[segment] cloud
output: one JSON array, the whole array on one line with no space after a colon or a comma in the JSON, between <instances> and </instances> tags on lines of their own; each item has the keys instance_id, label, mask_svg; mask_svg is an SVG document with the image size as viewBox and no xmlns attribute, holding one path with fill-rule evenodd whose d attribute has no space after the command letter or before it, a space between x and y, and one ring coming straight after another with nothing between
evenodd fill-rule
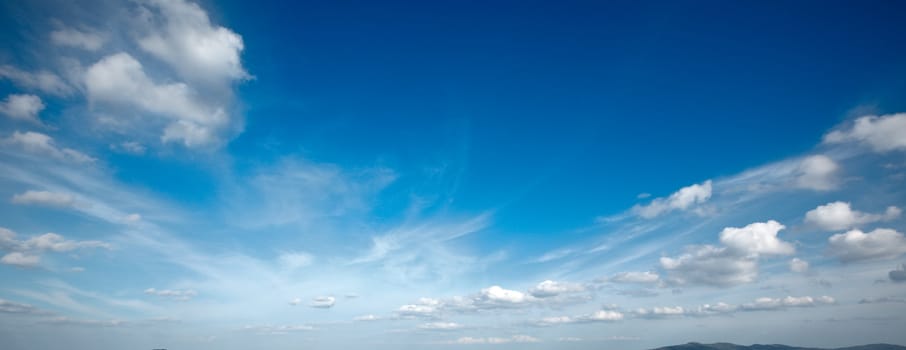
<instances>
[{"instance_id":1,"label":"cloud","mask_svg":"<svg viewBox=\"0 0 906 350\"><path fill-rule=\"evenodd\" d=\"M371 314L366 314L368 315L363 315L355 317L353 320L356 321L365 322L381 320L382 318L378 316Z\"/></svg>"},{"instance_id":2,"label":"cloud","mask_svg":"<svg viewBox=\"0 0 906 350\"><path fill-rule=\"evenodd\" d=\"M289 301L288 303L293 306L296 306L302 303L302 299L297 297Z\"/></svg>"},{"instance_id":3,"label":"cloud","mask_svg":"<svg viewBox=\"0 0 906 350\"><path fill-rule=\"evenodd\" d=\"M835 304L836 302L834 298L828 296L812 297L808 296L798 297L789 296L782 298L774 298L764 297L756 299L754 302L741 305L740 310L750 311L773 310L791 307L811 307L819 305L824 305Z\"/></svg>"},{"instance_id":4,"label":"cloud","mask_svg":"<svg viewBox=\"0 0 906 350\"><path fill-rule=\"evenodd\" d=\"M68 96L73 92L73 88L64 82L60 77L55 74L45 70L38 71L33 73L24 71L8 65L0 66L0 78L8 79L17 85L28 90L35 90L57 96Z\"/></svg>"},{"instance_id":5,"label":"cloud","mask_svg":"<svg viewBox=\"0 0 906 350\"><path fill-rule=\"evenodd\" d=\"M335 303L335 298L331 296L321 296L319 297L313 298L309 305L310 307L317 308L324 308L324 309L333 307Z\"/></svg>"},{"instance_id":6,"label":"cloud","mask_svg":"<svg viewBox=\"0 0 906 350\"><path fill-rule=\"evenodd\" d=\"M531 336L525 335L514 335L508 338L498 337L481 337L477 338L473 337L462 337L448 343L457 344L469 345L476 344L497 344L520 343L538 343L542 340Z\"/></svg>"},{"instance_id":7,"label":"cloud","mask_svg":"<svg viewBox=\"0 0 906 350\"><path fill-rule=\"evenodd\" d=\"M849 202L836 201L819 206L814 209L807 212L805 218L805 222L815 225L823 229L830 230L840 230L853 228L865 224L874 222L892 220L900 216L902 210L894 206L889 206L883 214L871 214L853 210Z\"/></svg>"},{"instance_id":8,"label":"cloud","mask_svg":"<svg viewBox=\"0 0 906 350\"><path fill-rule=\"evenodd\" d=\"M9 137L1 141L5 144L17 146L27 152L35 155L48 156L55 159L64 160L79 163L93 162L95 159L80 152L69 148L58 148L55 144L54 140L49 136L41 133L29 131L23 133L16 131Z\"/></svg>"},{"instance_id":9,"label":"cloud","mask_svg":"<svg viewBox=\"0 0 906 350\"><path fill-rule=\"evenodd\" d=\"M30 190L23 193L14 195L11 200L14 203L18 204L51 206L56 207L73 207L76 203L75 197L67 193L63 193L44 191L36 191Z\"/></svg>"},{"instance_id":10,"label":"cloud","mask_svg":"<svg viewBox=\"0 0 906 350\"><path fill-rule=\"evenodd\" d=\"M303 332L311 331L315 329L314 327L307 325L259 325L257 326L246 326L241 329L242 331L251 332L260 335L282 335L290 333Z\"/></svg>"},{"instance_id":11,"label":"cloud","mask_svg":"<svg viewBox=\"0 0 906 350\"><path fill-rule=\"evenodd\" d=\"M247 79L249 76L241 64L241 53L244 48L242 37L226 27L213 25L205 11L197 4L181 0L148 0L143 2L147 11L142 12L142 16L139 20L143 25L147 33L138 40L139 47L146 52L167 63L176 70L183 79L208 84L220 84L226 81Z\"/></svg>"},{"instance_id":12,"label":"cloud","mask_svg":"<svg viewBox=\"0 0 906 350\"><path fill-rule=\"evenodd\" d=\"M906 264L901 264L897 269L889 271L888 276L891 281L896 282L906 282Z\"/></svg>"},{"instance_id":13,"label":"cloud","mask_svg":"<svg viewBox=\"0 0 906 350\"><path fill-rule=\"evenodd\" d=\"M294 270L311 265L314 259L310 254L302 252L287 252L280 255L278 259L282 267L289 270Z\"/></svg>"},{"instance_id":14,"label":"cloud","mask_svg":"<svg viewBox=\"0 0 906 350\"><path fill-rule=\"evenodd\" d=\"M196 91L188 85L179 82L158 84L154 82L146 74L141 63L127 53L122 52L105 57L87 69L84 76L84 81L89 99L93 101L128 107L134 107L169 121L161 137L162 142L174 141L181 142L187 147L211 145L218 140L218 133L229 124L229 118L222 107L208 107L200 101Z\"/></svg>"},{"instance_id":15,"label":"cloud","mask_svg":"<svg viewBox=\"0 0 906 350\"><path fill-rule=\"evenodd\" d=\"M725 247L717 247L709 245L688 247L686 253L675 258L665 257L660 258L660 265L670 273L670 282L680 284L702 284L714 286L729 286L753 282L757 278L758 272L757 256L741 256L738 252Z\"/></svg>"},{"instance_id":16,"label":"cloud","mask_svg":"<svg viewBox=\"0 0 906 350\"><path fill-rule=\"evenodd\" d=\"M14 119L25 121L37 124L41 124L38 114L46 107L39 96L27 94L12 94L0 103L0 113Z\"/></svg>"},{"instance_id":17,"label":"cloud","mask_svg":"<svg viewBox=\"0 0 906 350\"><path fill-rule=\"evenodd\" d=\"M532 297L523 293L518 291L505 289L496 285L481 290L477 297L474 298L474 303L487 307L499 306L504 307L530 302Z\"/></svg>"},{"instance_id":18,"label":"cloud","mask_svg":"<svg viewBox=\"0 0 906 350\"><path fill-rule=\"evenodd\" d=\"M786 255L794 254L795 250L792 244L782 241L777 238L778 232L786 227L773 219L767 222L759 222L753 223L741 228L729 227L725 228L720 234L720 241L727 246L743 254Z\"/></svg>"},{"instance_id":19,"label":"cloud","mask_svg":"<svg viewBox=\"0 0 906 350\"><path fill-rule=\"evenodd\" d=\"M52 42L57 45L73 47L89 51L97 51L105 43L106 39L105 37L97 33L85 31L81 31L73 28L64 28L50 32L50 37Z\"/></svg>"},{"instance_id":20,"label":"cloud","mask_svg":"<svg viewBox=\"0 0 906 350\"><path fill-rule=\"evenodd\" d=\"M870 147L874 152L886 152L906 149L906 113L893 114L878 116L864 116L855 120L851 127L833 131L824 136L824 142L832 144L838 143L851 142L856 143Z\"/></svg>"},{"instance_id":21,"label":"cloud","mask_svg":"<svg viewBox=\"0 0 906 350\"><path fill-rule=\"evenodd\" d=\"M145 295L146 294L168 299L176 301L187 301L193 298L199 294L194 290L189 289L179 290L163 289L165 290L158 290L154 288L149 288L144 291Z\"/></svg>"},{"instance_id":22,"label":"cloud","mask_svg":"<svg viewBox=\"0 0 906 350\"><path fill-rule=\"evenodd\" d=\"M829 238L829 246L831 254L835 256L842 262L847 263L867 260L886 259L896 258L906 252L906 238L903 234L891 229L879 228L867 233L857 229L852 230L845 233L835 234Z\"/></svg>"},{"instance_id":23,"label":"cloud","mask_svg":"<svg viewBox=\"0 0 906 350\"><path fill-rule=\"evenodd\" d=\"M655 284L661 282L659 274L649 271L644 272L625 272L619 273L610 278L609 281L619 283Z\"/></svg>"},{"instance_id":24,"label":"cloud","mask_svg":"<svg viewBox=\"0 0 906 350\"><path fill-rule=\"evenodd\" d=\"M2 299L0 299L0 313L15 314L46 314L47 312L41 310L31 305L27 304L18 303Z\"/></svg>"},{"instance_id":25,"label":"cloud","mask_svg":"<svg viewBox=\"0 0 906 350\"><path fill-rule=\"evenodd\" d=\"M667 198L657 198L653 200L647 205L637 205L633 208L633 212L644 218L650 219L675 210L685 210L696 204L701 204L706 202L712 196L712 181L708 180L700 184L695 184L682 188Z\"/></svg>"},{"instance_id":26,"label":"cloud","mask_svg":"<svg viewBox=\"0 0 906 350\"><path fill-rule=\"evenodd\" d=\"M29 268L38 266L40 263L40 256L27 254L20 252L12 252L5 255L0 259L0 263L20 267L25 267Z\"/></svg>"},{"instance_id":27,"label":"cloud","mask_svg":"<svg viewBox=\"0 0 906 350\"><path fill-rule=\"evenodd\" d=\"M647 309L643 308L637 309L634 313L640 317L649 318L676 317L686 315L686 310L679 306L671 307L667 307L655 307Z\"/></svg>"},{"instance_id":28,"label":"cloud","mask_svg":"<svg viewBox=\"0 0 906 350\"><path fill-rule=\"evenodd\" d=\"M586 290L582 285L569 283L559 282L547 280L540 283L536 286L530 289L528 293L535 297L540 298L554 297L560 294L582 292Z\"/></svg>"},{"instance_id":29,"label":"cloud","mask_svg":"<svg viewBox=\"0 0 906 350\"><path fill-rule=\"evenodd\" d=\"M428 322L430 323L425 323L418 326L419 329L426 330L434 330L443 331L458 330L463 328L463 325L457 323L451 322Z\"/></svg>"},{"instance_id":30,"label":"cloud","mask_svg":"<svg viewBox=\"0 0 906 350\"><path fill-rule=\"evenodd\" d=\"M814 155L802 159L799 164L796 174L795 183L797 187L820 191L825 191L837 188L836 174L839 169L839 165L832 159L824 155Z\"/></svg>"},{"instance_id":31,"label":"cloud","mask_svg":"<svg viewBox=\"0 0 906 350\"><path fill-rule=\"evenodd\" d=\"M116 152L129 154L136 155L141 155L145 153L148 148L144 145L135 141L127 141L116 144L111 144L110 149Z\"/></svg>"},{"instance_id":32,"label":"cloud","mask_svg":"<svg viewBox=\"0 0 906 350\"><path fill-rule=\"evenodd\" d=\"M604 322L614 322L623 320L625 316L623 313L615 310L598 310L590 314L575 316L560 316L546 317L532 323L536 326L550 326L566 324Z\"/></svg>"},{"instance_id":33,"label":"cloud","mask_svg":"<svg viewBox=\"0 0 906 350\"><path fill-rule=\"evenodd\" d=\"M865 304L888 303L906 303L906 299L898 297L879 297L875 298L863 298L857 303L861 304Z\"/></svg>"},{"instance_id":34,"label":"cloud","mask_svg":"<svg viewBox=\"0 0 906 350\"><path fill-rule=\"evenodd\" d=\"M808 271L809 267L809 263L806 261L802 260L798 258L794 258L790 260L789 265L790 271L798 273L803 273Z\"/></svg>"}]
</instances>

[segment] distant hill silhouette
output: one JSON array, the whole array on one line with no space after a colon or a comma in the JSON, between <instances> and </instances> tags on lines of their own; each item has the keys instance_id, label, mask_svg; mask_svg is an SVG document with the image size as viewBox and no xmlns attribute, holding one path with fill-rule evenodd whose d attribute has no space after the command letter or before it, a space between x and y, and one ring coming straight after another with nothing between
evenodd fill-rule
<instances>
[{"instance_id":1,"label":"distant hill silhouette","mask_svg":"<svg viewBox=\"0 0 906 350\"><path fill-rule=\"evenodd\" d=\"M756 344L749 346L739 345L728 343L703 344L694 342L685 344L658 348L653 350L906 350L906 347L897 345L885 344L873 344L832 349L812 348L790 346L774 344L767 345L761 344Z\"/></svg>"}]
</instances>

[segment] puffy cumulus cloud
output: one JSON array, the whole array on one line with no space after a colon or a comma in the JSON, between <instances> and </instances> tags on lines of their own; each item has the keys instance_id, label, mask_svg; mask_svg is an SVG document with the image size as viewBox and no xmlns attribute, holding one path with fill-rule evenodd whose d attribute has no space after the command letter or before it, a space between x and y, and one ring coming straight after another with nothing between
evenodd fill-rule
<instances>
[{"instance_id":1,"label":"puffy cumulus cloud","mask_svg":"<svg viewBox=\"0 0 906 350\"><path fill-rule=\"evenodd\" d=\"M127 53L122 52L105 57L87 69L84 76L84 81L88 96L92 101L103 102L128 107L134 107L169 121L161 138L163 142L172 141L181 142L188 147L209 145L215 142L220 131L228 125L230 119L222 107L209 107L200 101L196 90L183 82L157 84L146 74L141 63Z\"/></svg>"},{"instance_id":2,"label":"puffy cumulus cloud","mask_svg":"<svg viewBox=\"0 0 906 350\"><path fill-rule=\"evenodd\" d=\"M312 300L309 304L310 307L317 308L321 308L325 309L333 307L335 304L336 299L331 296L320 296L312 299Z\"/></svg>"},{"instance_id":3,"label":"puffy cumulus cloud","mask_svg":"<svg viewBox=\"0 0 906 350\"><path fill-rule=\"evenodd\" d=\"M167 63L175 69L182 78L207 84L249 78L248 74L243 67L241 61L241 53L244 48L242 37L228 28L212 24L206 12L197 4L182 0L146 0L141 2L144 9L139 20L148 32L139 39L138 43L142 50Z\"/></svg>"},{"instance_id":4,"label":"puffy cumulus cloud","mask_svg":"<svg viewBox=\"0 0 906 350\"><path fill-rule=\"evenodd\" d=\"M96 51L102 47L106 40L106 37L98 33L89 31L84 31L72 28L61 28L50 33L51 42L57 45L77 48L89 51Z\"/></svg>"},{"instance_id":5,"label":"puffy cumulus cloud","mask_svg":"<svg viewBox=\"0 0 906 350\"><path fill-rule=\"evenodd\" d=\"M470 345L475 344L497 344L520 343L538 343L542 340L531 336L525 335L512 335L514 336L503 338L505 337L461 337L454 341L447 343L456 344Z\"/></svg>"},{"instance_id":6,"label":"puffy cumulus cloud","mask_svg":"<svg viewBox=\"0 0 906 350\"><path fill-rule=\"evenodd\" d=\"M666 213L676 210L686 210L697 204L702 204L709 200L712 194L712 181L708 180L700 184L694 184L680 189L666 198L656 198L646 205L637 205L633 208L633 212L644 218L653 218Z\"/></svg>"},{"instance_id":7,"label":"puffy cumulus cloud","mask_svg":"<svg viewBox=\"0 0 906 350\"><path fill-rule=\"evenodd\" d=\"M27 94L11 94L4 100L0 102L0 113L13 119L25 121L37 124L41 124L38 114L46 107L39 96Z\"/></svg>"},{"instance_id":8,"label":"puffy cumulus cloud","mask_svg":"<svg viewBox=\"0 0 906 350\"><path fill-rule=\"evenodd\" d=\"M853 210L849 202L836 201L819 206L814 209L807 212L805 218L805 222L812 224L826 230L841 230L853 228L864 224L881 221L892 220L900 216L902 210L894 206L889 206L883 214L871 214Z\"/></svg>"},{"instance_id":9,"label":"puffy cumulus cloud","mask_svg":"<svg viewBox=\"0 0 906 350\"><path fill-rule=\"evenodd\" d=\"M545 280L529 290L529 294L537 298L545 298L557 296L562 294L582 292L586 290L584 286L577 284Z\"/></svg>"},{"instance_id":10,"label":"puffy cumulus cloud","mask_svg":"<svg viewBox=\"0 0 906 350\"><path fill-rule=\"evenodd\" d=\"M532 296L531 296L519 291L505 289L496 285L481 290L477 296L473 298L473 301L476 305L487 308L492 308L496 306L503 307L508 307L526 303L532 301Z\"/></svg>"},{"instance_id":11,"label":"puffy cumulus cloud","mask_svg":"<svg viewBox=\"0 0 906 350\"><path fill-rule=\"evenodd\" d=\"M889 271L888 276L891 281L896 282L906 282L906 264L901 264L897 269Z\"/></svg>"},{"instance_id":12,"label":"puffy cumulus cloud","mask_svg":"<svg viewBox=\"0 0 906 350\"><path fill-rule=\"evenodd\" d=\"M677 284L700 284L723 287L754 282L758 275L758 269L757 256L747 255L740 255L737 251L724 247L717 247L709 245L688 247L687 252L675 258L667 257L660 257L660 265L669 272L669 282Z\"/></svg>"},{"instance_id":13,"label":"puffy cumulus cloud","mask_svg":"<svg viewBox=\"0 0 906 350\"><path fill-rule=\"evenodd\" d=\"M30 190L19 194L15 194L11 199L12 202L17 204L38 205L60 207L71 207L75 206L76 202L75 198L71 194L55 192Z\"/></svg>"},{"instance_id":14,"label":"puffy cumulus cloud","mask_svg":"<svg viewBox=\"0 0 906 350\"><path fill-rule=\"evenodd\" d=\"M833 131L825 135L824 140L825 143L838 143L851 142L861 144L870 147L873 151L880 152L885 152L906 149L906 113L898 113L898 114L875 116L864 116L856 119L850 127Z\"/></svg>"},{"instance_id":15,"label":"puffy cumulus cloud","mask_svg":"<svg viewBox=\"0 0 906 350\"><path fill-rule=\"evenodd\" d=\"M627 283L650 284L655 284L661 282L660 275L654 272L648 271L643 272L622 272L615 275L609 279L609 281L619 283Z\"/></svg>"},{"instance_id":16,"label":"puffy cumulus cloud","mask_svg":"<svg viewBox=\"0 0 906 350\"><path fill-rule=\"evenodd\" d=\"M835 304L836 302L834 298L827 296L814 297L806 296L798 297L788 296L783 298L776 298L764 297L755 299L752 303L744 304L740 306L740 310L752 311L767 310L773 310L791 307L811 307L821 305Z\"/></svg>"},{"instance_id":17,"label":"puffy cumulus cloud","mask_svg":"<svg viewBox=\"0 0 906 350\"><path fill-rule=\"evenodd\" d=\"M778 232L786 227L773 219L767 222L759 222L753 223L741 228L730 227L724 228L720 234L720 241L727 246L744 254L787 255L793 254L796 251L792 244L782 241L777 238Z\"/></svg>"},{"instance_id":18,"label":"puffy cumulus cloud","mask_svg":"<svg viewBox=\"0 0 906 350\"><path fill-rule=\"evenodd\" d=\"M193 290L189 289L177 290L179 289L166 289L160 290L153 288L148 288L143 292L147 295L151 295L172 300L177 301L188 301L197 296L197 292Z\"/></svg>"},{"instance_id":19,"label":"puffy cumulus cloud","mask_svg":"<svg viewBox=\"0 0 906 350\"><path fill-rule=\"evenodd\" d=\"M0 141L3 144L17 147L28 153L33 155L50 157L54 159L69 161L77 163L82 163L93 162L95 159L78 151L68 148L59 148L51 137L45 134L30 131L24 132L20 132L16 131L10 136Z\"/></svg>"},{"instance_id":20,"label":"puffy cumulus cloud","mask_svg":"<svg viewBox=\"0 0 906 350\"><path fill-rule=\"evenodd\" d=\"M829 239L829 246L831 254L835 256L841 261L845 263L869 260L897 258L906 252L906 238L903 234L892 229L879 228L867 233L857 229L844 233L832 235Z\"/></svg>"},{"instance_id":21,"label":"puffy cumulus cloud","mask_svg":"<svg viewBox=\"0 0 906 350\"><path fill-rule=\"evenodd\" d=\"M57 96L68 96L75 90L63 81L59 76L49 71L43 70L35 72L28 72L8 65L4 65L0 67L0 78L7 79L11 81L18 86L27 90L31 90L38 91Z\"/></svg>"},{"instance_id":22,"label":"puffy cumulus cloud","mask_svg":"<svg viewBox=\"0 0 906 350\"><path fill-rule=\"evenodd\" d=\"M464 326L460 324L453 322L428 322L430 323L425 323L418 326L419 329L426 330L446 331L457 330L464 328Z\"/></svg>"},{"instance_id":23,"label":"puffy cumulus cloud","mask_svg":"<svg viewBox=\"0 0 906 350\"><path fill-rule=\"evenodd\" d=\"M817 191L825 191L835 189L837 186L836 174L839 169L839 165L832 159L824 155L813 155L802 159L799 164L795 176L795 185L800 188L810 189Z\"/></svg>"},{"instance_id":24,"label":"puffy cumulus cloud","mask_svg":"<svg viewBox=\"0 0 906 350\"><path fill-rule=\"evenodd\" d=\"M789 263L789 267L790 271L798 273L804 273L808 271L810 266L808 262L800 259L798 258L792 258Z\"/></svg>"}]
</instances>

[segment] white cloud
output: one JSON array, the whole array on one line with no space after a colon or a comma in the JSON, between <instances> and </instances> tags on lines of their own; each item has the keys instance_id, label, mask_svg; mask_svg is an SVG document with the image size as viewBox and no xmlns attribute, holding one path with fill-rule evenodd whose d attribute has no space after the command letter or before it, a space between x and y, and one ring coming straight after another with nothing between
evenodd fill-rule
<instances>
[{"instance_id":1,"label":"white cloud","mask_svg":"<svg viewBox=\"0 0 906 350\"><path fill-rule=\"evenodd\" d=\"M147 149L147 147L140 143L135 141L128 141L115 144L111 144L110 149L114 151L124 153L136 155L141 155L145 153Z\"/></svg>"},{"instance_id":2,"label":"white cloud","mask_svg":"<svg viewBox=\"0 0 906 350\"><path fill-rule=\"evenodd\" d=\"M90 51L96 51L103 45L106 40L105 37L97 33L79 30L71 28L63 28L51 32L50 36L53 43L57 45L74 47Z\"/></svg>"},{"instance_id":3,"label":"white cloud","mask_svg":"<svg viewBox=\"0 0 906 350\"><path fill-rule=\"evenodd\" d=\"M16 131L9 137L1 141L5 144L18 146L29 153L37 155L49 156L56 159L65 160L80 163L93 162L95 159L80 152L69 148L58 148L53 140L50 136L40 133L29 131L23 133Z\"/></svg>"},{"instance_id":4,"label":"white cloud","mask_svg":"<svg viewBox=\"0 0 906 350\"><path fill-rule=\"evenodd\" d=\"M419 329L426 330L439 330L443 331L456 330L462 329L463 325L457 323L451 322L428 322L430 323L425 323L418 326Z\"/></svg>"},{"instance_id":5,"label":"white cloud","mask_svg":"<svg viewBox=\"0 0 906 350\"><path fill-rule=\"evenodd\" d=\"M355 317L353 320L356 321L368 322L369 321L376 321L381 319L381 317L371 314L366 314L368 315L363 315Z\"/></svg>"},{"instance_id":6,"label":"white cloud","mask_svg":"<svg viewBox=\"0 0 906 350\"><path fill-rule=\"evenodd\" d=\"M520 343L536 343L541 342L540 339L526 335L514 335L508 338L498 337L481 337L477 338L473 337L462 337L450 343L467 345L476 344L497 344Z\"/></svg>"},{"instance_id":7,"label":"white cloud","mask_svg":"<svg viewBox=\"0 0 906 350\"><path fill-rule=\"evenodd\" d=\"M27 254L20 252L12 252L5 255L0 259L0 263L21 267L37 267L40 263L40 256Z\"/></svg>"},{"instance_id":8,"label":"white cloud","mask_svg":"<svg viewBox=\"0 0 906 350\"><path fill-rule=\"evenodd\" d=\"M866 260L885 259L896 258L905 253L906 253L906 238L903 234L891 229L879 228L867 233L857 229L852 230L845 233L835 234L829 238L829 242L831 254L835 256L843 262L853 262Z\"/></svg>"},{"instance_id":9,"label":"white cloud","mask_svg":"<svg viewBox=\"0 0 906 350\"><path fill-rule=\"evenodd\" d=\"M148 288L143 292L148 295L152 295L160 297L177 301L186 301L190 300L199 294L194 290L189 289L179 290L166 289L162 290L158 290L154 288Z\"/></svg>"},{"instance_id":10,"label":"white cloud","mask_svg":"<svg viewBox=\"0 0 906 350\"><path fill-rule=\"evenodd\" d=\"M536 286L530 289L528 293L535 297L542 298L553 297L561 294L581 292L585 291L585 289L582 285L569 283L547 280L540 283Z\"/></svg>"},{"instance_id":11,"label":"white cloud","mask_svg":"<svg viewBox=\"0 0 906 350\"><path fill-rule=\"evenodd\" d=\"M671 307L654 307L649 309L643 308L638 309L635 313L641 317L655 318L666 317L671 317L682 316L686 314L686 310L679 306Z\"/></svg>"},{"instance_id":12,"label":"white cloud","mask_svg":"<svg viewBox=\"0 0 906 350\"><path fill-rule=\"evenodd\" d=\"M479 294L475 299L476 302L482 304L490 306L493 305L499 305L504 306L508 305L525 303L531 300L531 297L521 292L513 290L508 290L496 285L481 290Z\"/></svg>"},{"instance_id":13,"label":"white cloud","mask_svg":"<svg viewBox=\"0 0 906 350\"><path fill-rule=\"evenodd\" d=\"M551 326L565 324L583 323L604 322L614 322L623 320L625 316L623 313L615 310L598 310L590 314L575 316L560 316L546 317L533 323L537 326Z\"/></svg>"},{"instance_id":14,"label":"white cloud","mask_svg":"<svg viewBox=\"0 0 906 350\"><path fill-rule=\"evenodd\" d=\"M712 181L708 180L700 184L695 184L682 188L667 198L657 198L653 200L647 205L637 205L633 208L633 212L644 218L653 218L674 210L684 210L689 209L693 205L705 203L712 196Z\"/></svg>"},{"instance_id":15,"label":"white cloud","mask_svg":"<svg viewBox=\"0 0 906 350\"><path fill-rule=\"evenodd\" d=\"M735 250L744 254L787 255L793 254L796 251L792 244L782 241L777 238L778 232L786 227L773 219L767 222L759 222L753 223L741 228L729 227L725 228L720 234L720 241L727 246Z\"/></svg>"},{"instance_id":16,"label":"white cloud","mask_svg":"<svg viewBox=\"0 0 906 350\"><path fill-rule=\"evenodd\" d=\"M282 335L290 333L303 332L311 331L315 329L314 327L307 325L281 325L277 326L271 325L262 325L258 326L244 326L241 330L261 335Z\"/></svg>"},{"instance_id":17,"label":"white cloud","mask_svg":"<svg viewBox=\"0 0 906 350\"><path fill-rule=\"evenodd\" d=\"M728 286L753 282L758 276L757 256L747 255L742 255L738 252L725 247L717 247L709 245L695 246L687 248L687 252L675 258L665 257L660 258L660 265L670 273L670 282L681 284L702 284L716 286Z\"/></svg>"},{"instance_id":18,"label":"white cloud","mask_svg":"<svg viewBox=\"0 0 906 350\"><path fill-rule=\"evenodd\" d=\"M72 207L76 204L76 200L71 194L45 191L36 191L30 190L23 193L14 195L11 200L12 202L17 204L38 205L61 207Z\"/></svg>"},{"instance_id":19,"label":"white cloud","mask_svg":"<svg viewBox=\"0 0 906 350\"><path fill-rule=\"evenodd\" d=\"M74 89L68 85L57 75L44 70L33 73L24 71L11 66L5 65L0 67L0 78L8 79L20 87L30 90L36 90L56 96L67 96L71 94Z\"/></svg>"},{"instance_id":20,"label":"white cloud","mask_svg":"<svg viewBox=\"0 0 906 350\"><path fill-rule=\"evenodd\" d=\"M205 11L197 4L181 0L148 0L143 3L149 8L142 14L148 33L139 39L138 44L143 50L173 67L184 79L208 84L213 83L217 84L232 80L247 79L249 76L242 66L240 56L244 47L242 37L226 27L213 25Z\"/></svg>"},{"instance_id":21,"label":"white cloud","mask_svg":"<svg viewBox=\"0 0 906 350\"><path fill-rule=\"evenodd\" d=\"M808 296L798 297L788 296L783 298L774 298L764 297L756 299L754 302L745 304L739 307L740 309L748 311L765 310L772 310L790 307L811 307L819 305L824 305L837 303L834 298L828 296L812 297Z\"/></svg>"},{"instance_id":22,"label":"white cloud","mask_svg":"<svg viewBox=\"0 0 906 350\"><path fill-rule=\"evenodd\" d=\"M0 113L14 119L25 121L37 124L41 124L38 115L45 107L45 106L39 96L27 94L12 94L0 103Z\"/></svg>"},{"instance_id":23,"label":"white cloud","mask_svg":"<svg viewBox=\"0 0 906 350\"><path fill-rule=\"evenodd\" d=\"M319 297L313 298L309 305L310 307L317 308L332 308L335 304L335 298L331 296L321 296Z\"/></svg>"},{"instance_id":24,"label":"white cloud","mask_svg":"<svg viewBox=\"0 0 906 350\"><path fill-rule=\"evenodd\" d=\"M849 202L836 201L819 206L814 209L807 212L805 218L805 222L813 224L823 229L830 230L840 230L853 228L864 224L886 220L891 220L897 218L901 214L901 210L894 206L889 206L883 214L871 214L853 210Z\"/></svg>"},{"instance_id":25,"label":"white cloud","mask_svg":"<svg viewBox=\"0 0 906 350\"><path fill-rule=\"evenodd\" d=\"M35 307L31 305L27 304L18 303L2 299L0 299L0 313L21 314L40 314L45 313Z\"/></svg>"},{"instance_id":26,"label":"white cloud","mask_svg":"<svg viewBox=\"0 0 906 350\"><path fill-rule=\"evenodd\" d=\"M184 83L172 83L156 84L146 74L141 63L127 53L118 53L106 57L89 67L84 76L84 80L88 96L92 101L96 101L137 108L170 121L161 138L163 142L172 141L182 142L187 147L210 145L217 141L218 134L230 121L223 108L207 106L200 101L196 91Z\"/></svg>"},{"instance_id":27,"label":"white cloud","mask_svg":"<svg viewBox=\"0 0 906 350\"><path fill-rule=\"evenodd\" d=\"M302 303L302 299L297 297L288 302L290 305L295 306L296 306Z\"/></svg>"},{"instance_id":28,"label":"white cloud","mask_svg":"<svg viewBox=\"0 0 906 350\"><path fill-rule=\"evenodd\" d=\"M619 273L610 278L610 282L625 283L652 284L660 283L660 277L657 273L649 271L643 272L625 272Z\"/></svg>"},{"instance_id":29,"label":"white cloud","mask_svg":"<svg viewBox=\"0 0 906 350\"><path fill-rule=\"evenodd\" d=\"M877 152L883 152L906 149L906 113L877 116L864 116L856 119L851 128L836 130L825 135L824 140L825 143L834 143L853 142L869 146L873 150Z\"/></svg>"},{"instance_id":30,"label":"white cloud","mask_svg":"<svg viewBox=\"0 0 906 350\"><path fill-rule=\"evenodd\" d=\"M839 169L839 165L832 159L824 155L814 155L802 159L799 164L798 170L796 174L795 183L797 187L820 191L825 191L833 189L837 187L837 180L835 175Z\"/></svg>"},{"instance_id":31,"label":"white cloud","mask_svg":"<svg viewBox=\"0 0 906 350\"><path fill-rule=\"evenodd\" d=\"M807 272L809 268L809 263L806 261L802 260L798 258L794 258L790 260L789 264L789 268L792 272L801 273Z\"/></svg>"}]
</instances>

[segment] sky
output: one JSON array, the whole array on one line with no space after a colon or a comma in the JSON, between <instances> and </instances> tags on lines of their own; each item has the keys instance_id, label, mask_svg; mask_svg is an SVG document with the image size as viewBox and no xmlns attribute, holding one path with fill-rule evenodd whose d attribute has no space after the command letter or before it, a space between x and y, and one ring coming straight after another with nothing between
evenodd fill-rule
<instances>
[{"instance_id":1,"label":"sky","mask_svg":"<svg viewBox=\"0 0 906 350\"><path fill-rule=\"evenodd\" d=\"M0 7L0 335L4 349L72 349L646 349L687 342L781 343L822 348L881 342L906 345L906 55L902 1L556 1L324 1L274 2L161 0L3 1Z\"/></svg>"}]
</instances>

